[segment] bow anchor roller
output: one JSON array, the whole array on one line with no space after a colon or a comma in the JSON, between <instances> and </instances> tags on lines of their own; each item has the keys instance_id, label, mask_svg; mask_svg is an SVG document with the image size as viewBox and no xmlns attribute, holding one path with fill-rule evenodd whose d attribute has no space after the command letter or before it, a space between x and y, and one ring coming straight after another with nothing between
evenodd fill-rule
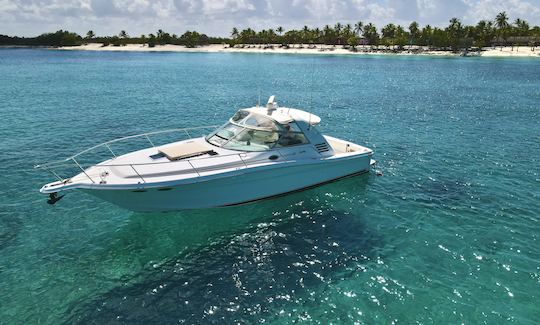
<instances>
[{"instance_id":1,"label":"bow anchor roller","mask_svg":"<svg viewBox=\"0 0 540 325\"><path fill-rule=\"evenodd\" d=\"M49 199L47 201L48 204L53 205L65 196L65 195L58 196L58 193L56 192L54 192L49 194Z\"/></svg>"}]
</instances>

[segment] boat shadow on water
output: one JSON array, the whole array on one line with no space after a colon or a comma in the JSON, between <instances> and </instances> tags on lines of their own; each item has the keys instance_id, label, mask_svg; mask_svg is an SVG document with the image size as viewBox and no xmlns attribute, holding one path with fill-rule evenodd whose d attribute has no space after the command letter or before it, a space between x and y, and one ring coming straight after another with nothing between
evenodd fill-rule
<instances>
[{"instance_id":1,"label":"boat shadow on water","mask_svg":"<svg viewBox=\"0 0 540 325\"><path fill-rule=\"evenodd\" d=\"M315 304L319 302L310 292L353 276L362 271L378 257L378 248L384 245L383 239L364 224L361 212L353 213L332 207L334 202L324 200L325 192L346 192L352 195L358 195L354 191L365 187L367 177L356 177L342 182L336 187L331 185L254 205L208 211L207 219L203 218L201 212L186 213L180 217L182 221L189 220L195 231L197 224L247 216L249 221L229 233L219 226L216 233L204 232L208 236L204 245L197 245L147 267L130 279L125 279L114 288L88 301L73 303L66 313L65 323L177 323L237 323L254 323L263 318L267 320L279 317L279 311L288 304ZM142 216L134 215L135 228L141 229ZM152 219L145 216L152 223L159 218ZM166 218L173 217L165 213Z\"/></svg>"}]
</instances>

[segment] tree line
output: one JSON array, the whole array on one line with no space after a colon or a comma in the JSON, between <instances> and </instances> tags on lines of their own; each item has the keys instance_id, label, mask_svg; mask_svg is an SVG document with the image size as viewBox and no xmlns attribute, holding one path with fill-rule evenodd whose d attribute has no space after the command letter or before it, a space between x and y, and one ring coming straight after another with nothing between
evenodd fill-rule
<instances>
[{"instance_id":1,"label":"tree line","mask_svg":"<svg viewBox=\"0 0 540 325\"><path fill-rule=\"evenodd\" d=\"M193 31L187 31L180 36L168 33L160 29L155 33L145 34L133 37L123 30L118 35L110 36L97 36L92 30L88 31L84 37L72 32L62 30L52 33L46 33L36 37L27 38L25 37L12 37L4 35L0 35L0 45L9 46L7 45L20 46L77 46L89 43L102 43L102 46L123 46L129 44L145 44L151 47L168 44L181 45L188 47L193 47L211 44L220 44L228 41L227 38L212 37Z\"/></svg>"},{"instance_id":2,"label":"tree line","mask_svg":"<svg viewBox=\"0 0 540 325\"><path fill-rule=\"evenodd\" d=\"M407 28L400 25L390 23L379 29L373 24L360 21L354 24L342 24L338 22L333 26L327 25L322 28L310 28L306 26L299 30L290 30L285 32L282 27L264 30L257 32L250 28L240 30L232 28L230 44L310 44L347 45L353 47L360 45L379 45L403 47L409 45L427 46L439 49L451 49L455 50L473 47L483 48L482 47L498 45L523 45L535 46L536 42L540 41L540 26L531 27L527 21L518 18L511 24L506 12L500 12L493 21L481 20L476 25L466 26L457 18L452 18L447 27L433 27L429 25L421 26L413 20Z\"/></svg>"},{"instance_id":3,"label":"tree line","mask_svg":"<svg viewBox=\"0 0 540 325\"><path fill-rule=\"evenodd\" d=\"M192 48L192 47L201 46L212 44L220 44L227 41L227 38L214 37L210 37L205 34L201 34L195 31L187 31L183 34L179 36L176 34L171 34L160 29L155 34L151 33L147 35L143 34L135 37L131 37L123 30L116 36L96 37L93 31L88 31L83 41L86 42L92 42L103 43L104 46L110 45L117 46L122 46L128 44L146 44L150 47L169 44L176 45L181 45Z\"/></svg>"},{"instance_id":4,"label":"tree line","mask_svg":"<svg viewBox=\"0 0 540 325\"><path fill-rule=\"evenodd\" d=\"M181 35L171 34L160 29L155 33L133 37L123 30L117 35L100 37L90 30L84 37L74 33L61 30L54 33L43 34L35 38L12 37L0 35L0 45L61 46L74 46L92 42L101 43L105 46L122 46L128 44L146 44L150 47L168 44L183 45L189 47L226 43L232 46L248 44L320 44L349 46L354 49L357 45L373 45L396 46L402 48L407 45L426 46L437 49L451 49L455 51L472 47L528 45L534 47L540 40L540 26L531 27L527 21L519 18L511 23L506 12L501 12L492 20L481 20L475 25L465 25L457 18L452 18L447 27L434 27L426 25L422 27L414 21L406 28L400 25L390 23L379 29L373 24L360 21L354 24L342 24L338 22L333 26L327 25L322 28L310 28L305 25L302 29L285 31L283 27L272 28L259 31L248 28L241 30L233 27L230 37L225 38L208 36L194 31L188 31Z\"/></svg>"},{"instance_id":5,"label":"tree line","mask_svg":"<svg viewBox=\"0 0 540 325\"><path fill-rule=\"evenodd\" d=\"M4 35L0 35L0 45L27 46L71 46L78 45L82 44L82 37L75 33L73 33L66 31L60 30L54 33L49 33L43 34L39 36L30 38L22 37L12 37Z\"/></svg>"}]
</instances>

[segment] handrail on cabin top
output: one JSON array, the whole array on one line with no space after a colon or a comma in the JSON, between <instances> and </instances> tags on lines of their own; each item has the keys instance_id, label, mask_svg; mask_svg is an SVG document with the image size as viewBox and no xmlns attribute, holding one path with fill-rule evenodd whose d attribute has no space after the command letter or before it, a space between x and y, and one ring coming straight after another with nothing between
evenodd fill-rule
<instances>
[{"instance_id":1,"label":"handrail on cabin top","mask_svg":"<svg viewBox=\"0 0 540 325\"><path fill-rule=\"evenodd\" d=\"M119 142L130 139L144 137L148 140L152 147L155 147L154 143L150 140L149 136L153 135L169 133L178 132L183 132L187 134L191 139L191 136L188 131L191 130L209 129L218 127L218 125L210 125L208 126L194 127L188 128L170 129L158 131L150 132L127 136L107 141L83 150L67 158L60 160L49 162L42 164L35 165L34 168L38 169L50 167L59 164L65 163L78 157L81 155L104 146L109 150L114 157L117 157L112 150L109 145L113 143Z\"/></svg>"},{"instance_id":2,"label":"handrail on cabin top","mask_svg":"<svg viewBox=\"0 0 540 325\"><path fill-rule=\"evenodd\" d=\"M76 158L84 154L101 147L106 147L115 159L117 156L111 148L110 144L130 139L144 137L146 138L152 147L156 147L149 137L151 135L178 132L185 132L187 136L191 139L191 134L187 131L192 130L196 130L214 128L219 127L215 125L210 126L205 126L189 128L171 129L159 131L151 132L128 136L107 141L81 151L65 159L51 162L34 166L35 169L43 169L48 171L51 173L60 181L65 180L52 169L74 163L92 183L96 183L92 177L86 172L86 168L97 166L97 164L92 164L87 167L80 165ZM148 165L155 165L169 163L174 163L179 161L170 161L166 162L158 162L133 164L129 163L123 164L100 164L99 166L107 167L120 166L130 166L145 184L145 180L135 168L135 166ZM237 156L244 168L248 168L248 163L243 158L244 153L232 153L234 154L221 155L220 158L226 157ZM186 159L194 173L199 177L201 176L199 170L192 164L191 159ZM265 159L258 160L249 162L250 165L254 163L259 163ZM205 157L203 158L197 158L197 160L203 160L215 157ZM280 151L278 150L279 155L283 157Z\"/></svg>"},{"instance_id":3,"label":"handrail on cabin top","mask_svg":"<svg viewBox=\"0 0 540 325\"><path fill-rule=\"evenodd\" d=\"M114 158L117 157L110 147L109 144L140 137L145 137L149 142L152 147L155 147L154 143L150 140L149 136L152 135L176 132L185 132L191 140L191 136L188 131L193 130L216 128L216 124L209 126L205 126L189 128L172 129L145 133L123 137L107 141L84 150L63 160L56 161L34 166L37 169L44 169L52 173L57 179L62 180L58 174L51 169L53 168L63 166L70 162L74 162L77 167L89 178L92 183L96 182L86 173L86 169L77 162L75 158L76 158L83 154L104 146L107 148ZM174 163L179 161L169 161L167 162L135 163L115 164L106 163L98 165L103 167L124 166L130 166L145 184L145 180L133 166L152 165L156 165L168 163ZM263 159L247 162L242 158L245 153L232 153L234 154L220 155L220 158L232 156L237 156L240 160L240 164L247 168L249 163L249 165L259 163L266 160ZM190 162L194 159L186 159L193 171L200 177L201 175L198 169ZM205 157L203 158L196 158L196 160L203 160L215 157ZM284 155L277 149L279 156L284 157ZM98 164L93 164L88 166L88 168L95 166Z\"/></svg>"},{"instance_id":4,"label":"handrail on cabin top","mask_svg":"<svg viewBox=\"0 0 540 325\"><path fill-rule=\"evenodd\" d=\"M115 159L117 156L110 147L110 144L136 138L145 137L153 148L155 146L149 136L153 135L177 132L184 132L191 140L191 136L188 130L195 130L215 128L219 125L210 125L208 126L204 126L187 128L171 129L144 133L135 135L127 136L107 141L91 147L81 151L76 154L62 160L54 161L42 164L35 165L34 169L44 169L52 173L57 178L62 181L62 179L52 168L61 166L71 161L87 176L92 183L95 183L94 179L87 174L85 169L79 163L76 158L86 153L105 146ZM140 175L133 165L131 167L144 183L145 182L144 178Z\"/></svg>"}]
</instances>

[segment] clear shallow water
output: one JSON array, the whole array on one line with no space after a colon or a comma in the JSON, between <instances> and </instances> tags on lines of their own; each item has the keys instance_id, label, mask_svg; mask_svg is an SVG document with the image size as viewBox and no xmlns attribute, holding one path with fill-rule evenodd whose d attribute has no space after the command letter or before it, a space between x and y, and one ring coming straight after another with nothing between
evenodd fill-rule
<instances>
[{"instance_id":1,"label":"clear shallow water","mask_svg":"<svg viewBox=\"0 0 540 325\"><path fill-rule=\"evenodd\" d=\"M40 323L258 323L287 323L303 320L324 323L501 323L537 323L540 318L539 296L540 288L540 175L540 61L527 59L301 56L287 55L65 52L41 50L1 50L0 55L0 169L0 322L5 324ZM123 135L162 129L221 123L238 108L255 104L260 89L263 101L272 93L284 105L306 108L323 117L323 131L372 147L383 177L364 175L274 200L233 208L173 213L134 214L80 193L71 193L53 207L37 191L51 176L30 170L34 163L59 159L94 144Z\"/></svg>"}]
</instances>

